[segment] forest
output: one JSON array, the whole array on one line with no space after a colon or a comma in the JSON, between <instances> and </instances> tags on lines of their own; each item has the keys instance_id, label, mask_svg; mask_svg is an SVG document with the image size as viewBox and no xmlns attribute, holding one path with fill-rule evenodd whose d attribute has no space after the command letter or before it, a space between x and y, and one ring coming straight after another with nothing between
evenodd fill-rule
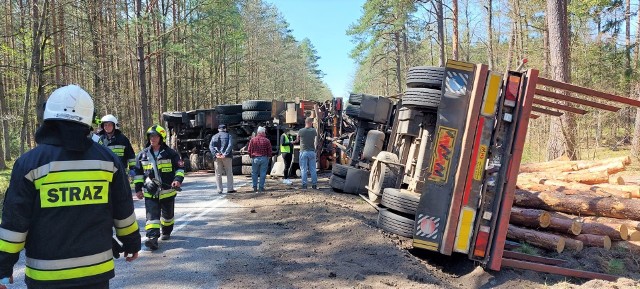
<instances>
[{"instance_id":1,"label":"forest","mask_svg":"<svg viewBox=\"0 0 640 289\"><path fill-rule=\"evenodd\" d=\"M110 113L118 116L123 131L137 143L146 127L160 120L161 112L191 110L253 99L292 100L297 97L312 100L325 100L334 97L323 80L318 53L309 39L295 39L287 22L274 5L260 0L7 0L1 5L0 82L1 150L0 167L35 145L31 136L41 121L41 107L49 93L58 86L73 83L83 86L95 99L98 116ZM515 70L523 58L528 60L524 68L539 69L542 76L636 99L640 89L638 44L639 2L630 0L367 0L361 9L362 13L345 33L351 37L355 48L347 52L359 66L352 80L352 92L397 96L403 92L408 67L427 65L441 66L449 59L488 64L493 71ZM598 148L629 149L637 156L640 145L640 118L635 108L626 108L616 112L605 112L583 107L591 112L584 116L543 117L531 122L526 153L532 161L543 161L564 154L574 159L594 158Z\"/></svg>"}]
</instances>

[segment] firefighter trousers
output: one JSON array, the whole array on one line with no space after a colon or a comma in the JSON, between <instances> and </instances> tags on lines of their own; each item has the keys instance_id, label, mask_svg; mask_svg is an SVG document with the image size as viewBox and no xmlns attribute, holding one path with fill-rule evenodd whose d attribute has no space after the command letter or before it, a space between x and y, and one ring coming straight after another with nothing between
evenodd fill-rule
<instances>
[{"instance_id":1,"label":"firefighter trousers","mask_svg":"<svg viewBox=\"0 0 640 289\"><path fill-rule=\"evenodd\" d=\"M151 198L145 198L146 220L145 230L147 238L159 238L161 233L164 235L170 235L173 229L174 223L174 216L175 196L164 198L165 199Z\"/></svg>"}]
</instances>

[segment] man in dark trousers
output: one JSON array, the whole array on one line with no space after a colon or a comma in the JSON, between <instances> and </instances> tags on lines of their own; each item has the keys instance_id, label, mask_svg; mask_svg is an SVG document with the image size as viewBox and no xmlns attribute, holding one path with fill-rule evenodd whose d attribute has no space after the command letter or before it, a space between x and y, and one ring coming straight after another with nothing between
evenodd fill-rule
<instances>
[{"instance_id":1,"label":"man in dark trousers","mask_svg":"<svg viewBox=\"0 0 640 289\"><path fill-rule=\"evenodd\" d=\"M290 176L291 165L293 156L293 137L288 133L291 131L286 131L281 134L280 141L280 153L284 161L284 176L283 183L289 185L293 184L289 178Z\"/></svg>"},{"instance_id":2,"label":"man in dark trousers","mask_svg":"<svg viewBox=\"0 0 640 289\"><path fill-rule=\"evenodd\" d=\"M13 282L12 271L23 247L26 257L25 280L28 288L109 288L109 279L114 277L114 256L112 238L114 226L118 240L123 243L123 248L127 262L135 260L141 247L139 233L128 181L123 164L109 149L92 141L89 136L94 113L94 104L88 93L78 86L70 85L55 90L48 99L45 105L42 124L34 135L37 146L16 160L5 197L0 230L0 279Z\"/></svg>"},{"instance_id":3,"label":"man in dark trousers","mask_svg":"<svg viewBox=\"0 0 640 289\"><path fill-rule=\"evenodd\" d=\"M223 193L222 178L223 172L226 176L227 180L227 193L231 193L235 192L233 182L232 157L233 139L231 135L227 132L226 125L222 124L218 126L218 133L213 136L210 143L209 148L214 157L214 164L216 179L217 191L219 194Z\"/></svg>"},{"instance_id":4,"label":"man in dark trousers","mask_svg":"<svg viewBox=\"0 0 640 289\"><path fill-rule=\"evenodd\" d=\"M147 145L137 156L136 161L134 181L136 194L139 199L145 198L146 220L145 229L147 238L144 244L152 250L158 250L158 237L162 240L169 240L173 229L174 219L175 198L184 178L184 164L179 154L167 146L166 141L167 134L165 129L159 125L154 125L147 130Z\"/></svg>"}]
</instances>

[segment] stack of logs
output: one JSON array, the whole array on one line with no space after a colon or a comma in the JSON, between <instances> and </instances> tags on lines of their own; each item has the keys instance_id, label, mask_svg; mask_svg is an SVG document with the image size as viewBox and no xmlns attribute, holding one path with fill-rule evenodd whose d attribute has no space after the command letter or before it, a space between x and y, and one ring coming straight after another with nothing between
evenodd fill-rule
<instances>
[{"instance_id":1,"label":"stack of logs","mask_svg":"<svg viewBox=\"0 0 640 289\"><path fill-rule=\"evenodd\" d=\"M605 248L618 247L625 248L635 253L640 253L640 186L628 184L618 173L624 170L630 163L630 156L596 161L578 161L556 160L547 162L522 165L518 179L508 233L508 238L527 242L535 246L560 252L566 249L580 251L584 246Z\"/></svg>"}]
</instances>

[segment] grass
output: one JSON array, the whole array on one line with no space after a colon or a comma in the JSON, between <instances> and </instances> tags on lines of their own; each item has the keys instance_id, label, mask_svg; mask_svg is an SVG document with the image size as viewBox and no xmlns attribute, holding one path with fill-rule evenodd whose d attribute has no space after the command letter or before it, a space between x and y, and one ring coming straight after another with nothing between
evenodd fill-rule
<instances>
[{"instance_id":1,"label":"grass","mask_svg":"<svg viewBox=\"0 0 640 289\"><path fill-rule=\"evenodd\" d=\"M522 243L521 246L515 249L514 250L514 251L530 255L539 256L540 256L540 254L539 249L525 242L526 243Z\"/></svg>"}]
</instances>

